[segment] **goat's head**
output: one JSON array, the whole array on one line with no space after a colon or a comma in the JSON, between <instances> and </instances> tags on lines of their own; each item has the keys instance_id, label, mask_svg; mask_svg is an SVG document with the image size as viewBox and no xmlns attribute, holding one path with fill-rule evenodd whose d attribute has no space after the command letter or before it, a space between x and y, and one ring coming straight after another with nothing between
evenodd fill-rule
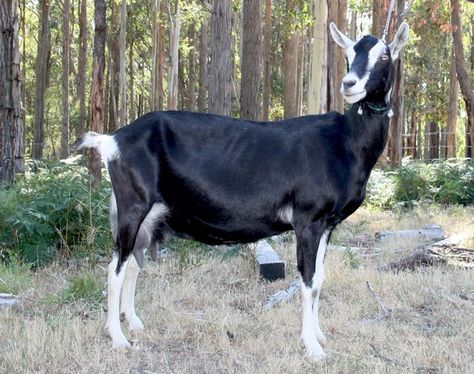
<instances>
[{"instance_id":1,"label":"goat's head","mask_svg":"<svg viewBox=\"0 0 474 374\"><path fill-rule=\"evenodd\" d=\"M407 23L403 22L400 26L392 42L388 46L385 41L372 36L365 36L356 42L352 40L339 30L334 23L330 23L330 28L331 34L335 42L345 50L348 66L348 71L343 79L341 87L341 92L345 100L351 104L367 99L384 97L389 94L393 82L394 62L399 56L401 50L407 41L409 28Z\"/></svg>"}]
</instances>

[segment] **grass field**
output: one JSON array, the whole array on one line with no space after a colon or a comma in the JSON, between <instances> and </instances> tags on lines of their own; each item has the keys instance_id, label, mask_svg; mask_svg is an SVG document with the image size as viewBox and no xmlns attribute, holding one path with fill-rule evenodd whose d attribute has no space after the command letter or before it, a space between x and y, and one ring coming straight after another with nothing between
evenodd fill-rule
<instances>
[{"instance_id":1,"label":"grass field","mask_svg":"<svg viewBox=\"0 0 474 374\"><path fill-rule=\"evenodd\" d=\"M105 300L102 292L105 288L106 262L93 268L81 263L55 264L33 273L21 267L0 272L0 285L20 294L20 305L0 309L0 372L9 373L337 373L474 373L474 270L447 266L439 266L398 273L377 271L376 267L411 252L420 243L399 240L376 245L381 251L370 250L353 253L329 251L326 257L326 279L321 297L320 321L329 341L325 348L330 357L322 363L313 363L304 358L300 340L301 307L299 298L270 310L263 309L265 299L279 289L285 288L297 277L294 243L276 246L277 251L287 260L287 279L271 283L262 283L257 277L249 250L225 259L218 255L190 262L196 265L181 268L176 257L171 256L157 264L150 262L138 280L137 313L145 324L145 331L139 334L130 334L124 325L124 331L134 344L129 351L112 351L110 340L105 333ZM447 235L463 232L474 233L474 209L457 207L445 209L432 207L399 214L361 210L339 227L333 238L336 245L345 238L364 233L372 235L378 231L421 227L435 223L440 224ZM386 320L374 320L380 312L378 304L365 285L368 280L391 314Z\"/></svg>"}]
</instances>

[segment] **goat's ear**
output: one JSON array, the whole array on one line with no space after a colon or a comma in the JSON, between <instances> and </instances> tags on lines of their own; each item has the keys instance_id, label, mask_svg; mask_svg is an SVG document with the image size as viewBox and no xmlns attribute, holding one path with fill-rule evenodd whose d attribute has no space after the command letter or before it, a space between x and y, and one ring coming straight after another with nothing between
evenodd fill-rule
<instances>
[{"instance_id":1,"label":"goat's ear","mask_svg":"<svg viewBox=\"0 0 474 374\"><path fill-rule=\"evenodd\" d=\"M399 56L400 52L408 40L409 28L408 24L404 21L400 26L395 36L393 41L390 43L389 48L391 53L392 59L394 62Z\"/></svg>"},{"instance_id":2,"label":"goat's ear","mask_svg":"<svg viewBox=\"0 0 474 374\"><path fill-rule=\"evenodd\" d=\"M345 49L346 49L355 44L355 42L353 41L338 29L336 25L332 22L330 24L330 30L333 40L340 46Z\"/></svg>"}]
</instances>

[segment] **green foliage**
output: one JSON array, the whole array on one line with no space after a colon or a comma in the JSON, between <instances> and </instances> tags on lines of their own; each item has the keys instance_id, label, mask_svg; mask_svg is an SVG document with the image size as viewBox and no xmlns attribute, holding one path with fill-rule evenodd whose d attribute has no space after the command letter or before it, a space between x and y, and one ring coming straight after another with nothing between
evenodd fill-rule
<instances>
[{"instance_id":1,"label":"green foliage","mask_svg":"<svg viewBox=\"0 0 474 374\"><path fill-rule=\"evenodd\" d=\"M167 245L177 254L179 273L190 267L196 267L201 265L204 263L205 259L212 255L215 251L215 247L190 240L185 240L177 238L173 238L168 241Z\"/></svg>"},{"instance_id":2,"label":"green foliage","mask_svg":"<svg viewBox=\"0 0 474 374\"><path fill-rule=\"evenodd\" d=\"M108 217L108 210L110 191L110 184L105 180L97 190L91 190L86 168L82 166L50 162L29 162L27 166L28 170L25 177L9 190L0 190L0 255L0 259L7 260L17 259L36 266L41 266L49 262L59 253L67 257L76 254L88 256L92 260L107 253L111 245Z\"/></svg>"},{"instance_id":3,"label":"green foliage","mask_svg":"<svg viewBox=\"0 0 474 374\"><path fill-rule=\"evenodd\" d=\"M344 263L353 269L357 269L360 267L361 263L360 259L358 258L350 248L348 248L344 253Z\"/></svg>"},{"instance_id":4,"label":"green foliage","mask_svg":"<svg viewBox=\"0 0 474 374\"><path fill-rule=\"evenodd\" d=\"M411 207L418 203L434 203L444 205L467 205L474 204L474 161L465 161L459 162L446 161L429 164L410 162L402 166L395 172L384 172L374 169L368 182L366 204L371 207L382 209L391 209L398 206Z\"/></svg>"},{"instance_id":5,"label":"green foliage","mask_svg":"<svg viewBox=\"0 0 474 374\"><path fill-rule=\"evenodd\" d=\"M99 304L103 301L104 297L103 293L104 285L103 283L98 281L92 274L84 274L72 277L69 281L68 285L60 297L60 301L65 302L72 302L80 300L94 303Z\"/></svg>"},{"instance_id":6,"label":"green foliage","mask_svg":"<svg viewBox=\"0 0 474 374\"><path fill-rule=\"evenodd\" d=\"M425 164L412 162L400 168L395 176L395 193L394 197L396 201L410 203L414 201L425 201L438 203L443 205L456 204L474 204L474 162L460 162L460 163L445 161L447 162L438 162L431 164Z\"/></svg>"},{"instance_id":7,"label":"green foliage","mask_svg":"<svg viewBox=\"0 0 474 374\"><path fill-rule=\"evenodd\" d=\"M0 262L0 293L8 293L17 294L31 285L32 281L31 277L30 266L26 264L22 264L15 261L13 261L7 265L7 264Z\"/></svg>"}]
</instances>

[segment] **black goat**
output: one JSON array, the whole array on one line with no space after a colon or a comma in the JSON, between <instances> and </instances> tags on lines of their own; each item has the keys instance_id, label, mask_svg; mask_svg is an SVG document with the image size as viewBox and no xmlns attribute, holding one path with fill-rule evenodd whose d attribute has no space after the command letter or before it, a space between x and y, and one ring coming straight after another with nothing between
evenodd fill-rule
<instances>
[{"instance_id":1,"label":"black goat","mask_svg":"<svg viewBox=\"0 0 474 374\"><path fill-rule=\"evenodd\" d=\"M117 247L109 267L108 284L108 314L107 325L114 347L128 347L129 343L121 330L119 312L123 312L132 329L142 329L143 325L135 313L134 298L136 280L140 266L144 265L144 251L172 235L212 244L249 242L294 229L297 240L297 261L302 280L303 317L302 338L308 355L319 360L326 355L321 346L325 338L319 327L318 300L324 277L323 261L327 244L334 227L358 208L364 199L367 180L386 143L390 109L390 93L393 81L394 61L408 38L408 25L403 23L390 46L373 36L365 36L356 43L340 32L333 23L330 28L334 41L345 49L350 69L343 81L341 91L346 101L354 105L343 115L335 112L290 119L266 124L207 114L176 111L150 113L110 135L86 134L80 144L79 148L98 148L108 169L112 183L111 222L114 239Z\"/></svg>"}]
</instances>

